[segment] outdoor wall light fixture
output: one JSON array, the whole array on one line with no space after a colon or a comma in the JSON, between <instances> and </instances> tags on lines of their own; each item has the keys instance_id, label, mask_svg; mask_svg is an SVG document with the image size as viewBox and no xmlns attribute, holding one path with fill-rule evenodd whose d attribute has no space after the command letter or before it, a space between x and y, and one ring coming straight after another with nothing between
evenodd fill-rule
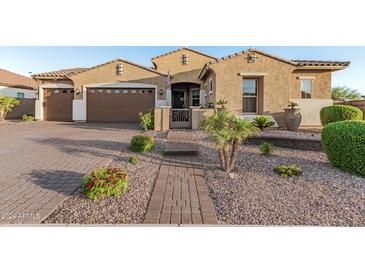
<instances>
[{"instance_id":1,"label":"outdoor wall light fixture","mask_svg":"<svg viewBox=\"0 0 365 274\"><path fill-rule=\"evenodd\" d=\"M254 63L258 58L259 57L254 54L249 54L247 58L246 58L248 63Z\"/></svg>"},{"instance_id":2,"label":"outdoor wall light fixture","mask_svg":"<svg viewBox=\"0 0 365 274\"><path fill-rule=\"evenodd\" d=\"M160 94L162 97L163 93L163 89L160 89Z\"/></svg>"}]
</instances>

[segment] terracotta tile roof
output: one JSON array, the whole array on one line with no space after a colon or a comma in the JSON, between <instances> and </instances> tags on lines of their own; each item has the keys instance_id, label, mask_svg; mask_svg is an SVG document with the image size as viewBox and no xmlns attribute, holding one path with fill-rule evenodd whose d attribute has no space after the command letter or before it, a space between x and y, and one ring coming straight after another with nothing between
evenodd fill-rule
<instances>
[{"instance_id":1,"label":"terracotta tile roof","mask_svg":"<svg viewBox=\"0 0 365 274\"><path fill-rule=\"evenodd\" d=\"M88 69L84 69L86 70L84 71L93 69L112 63L118 61L124 62L141 68L155 73L163 76L167 76L168 75L152 68L146 67L142 65L135 63L132 62L121 58L117 58L117 59L112 60L105 63L100 64L89 68Z\"/></svg>"},{"instance_id":2,"label":"terracotta tile roof","mask_svg":"<svg viewBox=\"0 0 365 274\"><path fill-rule=\"evenodd\" d=\"M256 49L250 48L250 49L232 54L212 61L208 62L204 67L198 77L202 77L209 68L209 64L210 65L224 61L236 56L238 56L246 53L253 52L259 53L275 59L292 65L297 67L310 66L337 66L341 67L345 66L349 66L350 62L348 61L328 61L306 60L290 60L273 55Z\"/></svg>"},{"instance_id":3,"label":"terracotta tile roof","mask_svg":"<svg viewBox=\"0 0 365 274\"><path fill-rule=\"evenodd\" d=\"M351 63L348 61L332 61L314 60L291 60L301 66L347 66Z\"/></svg>"},{"instance_id":4,"label":"terracotta tile roof","mask_svg":"<svg viewBox=\"0 0 365 274\"><path fill-rule=\"evenodd\" d=\"M119 58L88 68L78 68L62 69L60 70L41 73L36 74L32 75L33 80L34 79L51 78L69 78L73 76L89 70L91 70L105 65L118 61L124 62L141 68L164 76L167 76L167 74L158 71L152 68L146 67L132 62L124 59Z\"/></svg>"},{"instance_id":5,"label":"terracotta tile roof","mask_svg":"<svg viewBox=\"0 0 365 274\"><path fill-rule=\"evenodd\" d=\"M72 68L68 69L64 69L53 71L40 73L32 75L33 80L34 79L49 78L67 78L84 71L88 69L86 68Z\"/></svg>"},{"instance_id":6,"label":"terracotta tile roof","mask_svg":"<svg viewBox=\"0 0 365 274\"><path fill-rule=\"evenodd\" d=\"M188 50L194 52L198 54L203 55L210 58L217 59L216 57L211 56L207 54L193 49L188 47L184 47L180 48L176 50L171 51L160 55L156 56L150 59L152 60L165 56L170 55L170 54L178 52L182 50Z\"/></svg>"},{"instance_id":7,"label":"terracotta tile roof","mask_svg":"<svg viewBox=\"0 0 365 274\"><path fill-rule=\"evenodd\" d=\"M0 69L0 86L29 89L36 90L37 88L37 82L32 79L28 77L17 74L3 69Z\"/></svg>"}]
</instances>

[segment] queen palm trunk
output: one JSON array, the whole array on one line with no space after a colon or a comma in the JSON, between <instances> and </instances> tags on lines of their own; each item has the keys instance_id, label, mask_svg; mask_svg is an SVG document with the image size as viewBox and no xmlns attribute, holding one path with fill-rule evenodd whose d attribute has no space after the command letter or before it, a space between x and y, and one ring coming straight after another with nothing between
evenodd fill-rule
<instances>
[{"instance_id":1,"label":"queen palm trunk","mask_svg":"<svg viewBox=\"0 0 365 274\"><path fill-rule=\"evenodd\" d=\"M0 121L3 121L6 113L5 112L4 110L0 110Z\"/></svg>"},{"instance_id":2,"label":"queen palm trunk","mask_svg":"<svg viewBox=\"0 0 365 274\"><path fill-rule=\"evenodd\" d=\"M232 148L230 157L228 167L226 171L228 172L232 172L233 171L235 162L237 157L240 144L240 141L236 139L234 139L232 143Z\"/></svg>"},{"instance_id":3,"label":"queen palm trunk","mask_svg":"<svg viewBox=\"0 0 365 274\"><path fill-rule=\"evenodd\" d=\"M229 167L229 158L228 147L225 147L223 150L225 164L223 168L224 171L227 171Z\"/></svg>"},{"instance_id":4,"label":"queen palm trunk","mask_svg":"<svg viewBox=\"0 0 365 274\"><path fill-rule=\"evenodd\" d=\"M224 154L223 149L218 149L219 158L220 164L221 169L223 170L225 169L226 161L225 163L225 158Z\"/></svg>"}]
</instances>

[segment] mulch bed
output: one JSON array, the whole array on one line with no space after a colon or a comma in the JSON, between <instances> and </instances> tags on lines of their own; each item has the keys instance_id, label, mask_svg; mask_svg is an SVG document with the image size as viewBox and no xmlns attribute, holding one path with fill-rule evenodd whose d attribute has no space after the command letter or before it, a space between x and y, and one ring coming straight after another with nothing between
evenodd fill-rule
<instances>
[{"instance_id":1,"label":"mulch bed","mask_svg":"<svg viewBox=\"0 0 365 274\"><path fill-rule=\"evenodd\" d=\"M246 145L242 146L236 163L236 167L233 178L218 169L218 156L212 143L200 137L200 156L204 164L207 182L211 197L216 210L219 222L223 224L264 225L308 225L331 226L365 226L365 178L349 174L331 166L328 162L326 155L322 152L318 152L281 148L275 148L274 154L268 157L261 154L259 147L254 145ZM297 177L287 178L278 175L272 170L276 165L296 164L302 168L303 174Z\"/></svg>"},{"instance_id":2,"label":"mulch bed","mask_svg":"<svg viewBox=\"0 0 365 274\"><path fill-rule=\"evenodd\" d=\"M122 196L115 198L106 198L94 202L85 197L80 189L72 196L60 205L43 223L63 223L86 224L138 224L143 223L144 217L153 188L154 184L161 162L161 158L159 153L160 149L158 147L154 152L143 154L134 153L129 151L122 151L117 159L113 160L109 166L118 167L124 167L127 171L129 179L128 192ZM135 165L128 162L130 156L137 156L141 161Z\"/></svg>"}]
</instances>

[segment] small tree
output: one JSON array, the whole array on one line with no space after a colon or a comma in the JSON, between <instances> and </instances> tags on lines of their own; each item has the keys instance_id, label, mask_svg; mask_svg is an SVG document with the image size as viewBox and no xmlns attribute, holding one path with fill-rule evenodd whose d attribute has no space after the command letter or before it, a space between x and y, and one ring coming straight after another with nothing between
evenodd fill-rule
<instances>
[{"instance_id":1,"label":"small tree","mask_svg":"<svg viewBox=\"0 0 365 274\"><path fill-rule=\"evenodd\" d=\"M361 99L361 95L357 90L353 89L343 86L336 86L338 87L333 87L332 90L331 95L332 99L337 100L343 101L348 100L352 100Z\"/></svg>"},{"instance_id":2,"label":"small tree","mask_svg":"<svg viewBox=\"0 0 365 274\"><path fill-rule=\"evenodd\" d=\"M249 121L241 119L224 110L223 110L205 119L202 124L202 128L206 131L211 139L215 143L218 153L220 162L220 166L223 171L229 172L233 171L235 162L238 154L239 147L243 140L250 136L254 134L259 133L259 129L252 125Z\"/></svg>"},{"instance_id":3,"label":"small tree","mask_svg":"<svg viewBox=\"0 0 365 274\"><path fill-rule=\"evenodd\" d=\"M20 101L12 97L0 95L0 121L4 120L5 117L8 112L12 111L15 105L19 105L20 103Z\"/></svg>"}]
</instances>

